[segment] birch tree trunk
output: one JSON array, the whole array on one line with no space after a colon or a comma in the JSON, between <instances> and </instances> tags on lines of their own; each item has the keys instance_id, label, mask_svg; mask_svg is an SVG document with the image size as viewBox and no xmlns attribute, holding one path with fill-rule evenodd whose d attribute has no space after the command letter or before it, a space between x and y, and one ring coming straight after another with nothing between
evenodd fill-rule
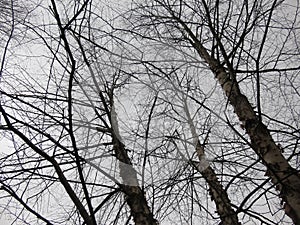
<instances>
[{"instance_id":1,"label":"birch tree trunk","mask_svg":"<svg viewBox=\"0 0 300 225\"><path fill-rule=\"evenodd\" d=\"M186 97L183 96L183 106L187 119L188 125L189 125L193 140L193 145L194 143L196 153L199 160L199 167L200 167L199 171L203 177L206 181L209 187L211 197L215 204L222 223L224 225L240 225L237 214L231 205L231 202L226 191L223 187L218 178L213 168L209 164L206 160L204 145L200 143L199 136L196 131L196 129L188 108Z\"/></svg>"},{"instance_id":2,"label":"birch tree trunk","mask_svg":"<svg viewBox=\"0 0 300 225\"><path fill-rule=\"evenodd\" d=\"M122 142L121 137L119 132L117 116L113 102L113 94L110 95L111 103L110 118L112 126L112 135L113 149L116 157L119 161L119 173L121 178L123 182L119 185L125 195L126 202L130 208L133 219L136 225L157 225L158 223L154 217L149 207L145 196L139 184L137 177L137 173L133 167L127 151L124 144Z\"/></svg>"}]
</instances>

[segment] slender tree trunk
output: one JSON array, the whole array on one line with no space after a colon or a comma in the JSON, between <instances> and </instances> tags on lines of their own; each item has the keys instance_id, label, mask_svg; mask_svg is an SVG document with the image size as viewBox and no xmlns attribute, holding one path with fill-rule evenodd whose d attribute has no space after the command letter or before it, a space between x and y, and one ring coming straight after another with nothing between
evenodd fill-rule
<instances>
[{"instance_id":1,"label":"slender tree trunk","mask_svg":"<svg viewBox=\"0 0 300 225\"><path fill-rule=\"evenodd\" d=\"M123 144L118 140L114 138L114 149L117 159L120 160L119 167L120 171L120 175L122 179L124 184L120 184L122 190L125 195L126 201L129 206L131 210L131 214L133 218L136 225L156 225L158 224L151 211L147 203L146 197L145 197L143 192L138 183L136 172L132 166L126 150Z\"/></svg>"},{"instance_id":2,"label":"slender tree trunk","mask_svg":"<svg viewBox=\"0 0 300 225\"><path fill-rule=\"evenodd\" d=\"M157 221L154 217L149 207L144 193L140 187L138 182L136 170L132 166L132 164L124 145L121 141L121 138L119 134L116 113L113 105L110 112L112 127L113 127L112 131L115 157L119 160L120 177L122 178L123 183L119 184L122 190L125 195L126 201L129 206L131 210L131 214L136 225L158 225ZM113 97L111 94L110 98L112 99Z\"/></svg>"},{"instance_id":3,"label":"slender tree trunk","mask_svg":"<svg viewBox=\"0 0 300 225\"><path fill-rule=\"evenodd\" d=\"M240 225L237 214L231 206L231 203L227 193L223 188L222 184L219 181L212 167L208 163L205 158L205 152L204 145L200 143L196 129L188 108L187 102L185 97L183 96L184 105L183 106L192 135L196 153L199 160L199 171L208 184L211 197L214 202L216 206L217 212L219 215L221 220L221 224L226 225Z\"/></svg>"},{"instance_id":4,"label":"slender tree trunk","mask_svg":"<svg viewBox=\"0 0 300 225\"><path fill-rule=\"evenodd\" d=\"M217 210L221 220L221 224L226 225L241 225L238 221L237 213L235 212L231 206L231 203L226 191L224 190L222 185L219 181L213 169L209 165L205 170L201 171L201 175L202 175L208 184L210 189L210 194L212 198L212 199L215 203ZM200 161L201 159L199 153L203 147L199 142L196 149L199 159Z\"/></svg>"}]
</instances>

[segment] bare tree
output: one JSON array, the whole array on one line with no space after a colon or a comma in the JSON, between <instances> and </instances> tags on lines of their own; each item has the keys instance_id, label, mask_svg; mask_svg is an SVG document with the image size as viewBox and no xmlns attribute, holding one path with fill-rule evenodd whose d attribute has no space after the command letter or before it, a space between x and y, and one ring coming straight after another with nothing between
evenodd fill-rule
<instances>
[{"instance_id":1,"label":"bare tree","mask_svg":"<svg viewBox=\"0 0 300 225\"><path fill-rule=\"evenodd\" d=\"M267 1L169 1L136 1L124 4L116 2L104 3L96 0L76 1L51 0L50 4L41 0L18 29L28 31L27 37L19 41L17 46L7 44L6 51L10 52L9 57L3 57L1 73L1 135L13 143L13 149L0 154L0 207L15 216L15 222L22 224L215 224L280 224L299 223L299 182L298 172L299 112L297 102L299 98L298 88L300 84L298 73L299 50L297 44L299 22L296 17L299 7L285 2Z\"/></svg>"},{"instance_id":2,"label":"bare tree","mask_svg":"<svg viewBox=\"0 0 300 225\"><path fill-rule=\"evenodd\" d=\"M40 69L49 72L38 77L34 72L37 68L24 69L25 74L19 73L22 77L14 77L12 83L7 72L4 76L1 93L2 99L1 107L2 121L1 129L13 134L12 140L15 144L15 152L1 157L1 189L5 192L21 206L21 212L25 210L48 224L65 223L73 223L95 224L130 220L132 216L136 224L156 224L143 191L139 186L135 171L124 145L117 136L118 127L113 104L114 91L123 85L118 83L120 79L109 65L103 65L97 61L96 53L92 59L91 54L96 51L93 45L86 49L80 36L91 31L92 16L96 17L98 23L102 18L89 9L96 4L89 1L67 5L60 1L51 1L51 5L46 12L47 17L40 26L39 21L28 22L25 26L30 26L33 35L39 38L35 44L42 52L47 51L49 55L37 61L40 65ZM50 199L49 205L55 204L55 208L60 206L59 214L65 211L66 215L52 217L42 216L44 209L39 210L38 205L43 204L48 195ZM120 209L109 208L103 213L99 212L111 200L115 204L120 201ZM24 218L17 216L17 220L27 223L33 223L32 217L28 216ZM128 203L131 212L126 217L127 213L121 214L124 207L123 201ZM58 197L66 200L56 206L55 202ZM103 76L102 65L108 69L109 74ZM99 166L102 162L108 167L112 167L106 171ZM113 169L113 163L119 163L119 169ZM63 191L61 197L55 193L58 189ZM124 193L125 199L120 199L119 193ZM116 215L109 215L111 210L116 211ZM54 29L45 23L54 24ZM98 60L108 60L104 57ZM102 179L107 181L95 182ZM113 158L107 162L106 158ZM121 179L114 178L120 175ZM70 211L68 207L75 208ZM119 170L119 175L114 175ZM39 50L34 54L40 54ZM35 190L31 191L35 185Z\"/></svg>"},{"instance_id":3,"label":"bare tree","mask_svg":"<svg viewBox=\"0 0 300 225\"><path fill-rule=\"evenodd\" d=\"M157 1L138 4L135 15L142 22L134 21L135 33L144 38L156 39L158 43L163 43L176 49L191 48L195 50L202 61L214 75L220 84L227 98L226 103L226 109L228 103L232 106L241 123L242 128L246 131L251 141L249 145L255 152L266 167L266 176L270 177L285 205L284 210L297 225L300 221L299 194L299 178L297 169L292 168L291 164L297 167L297 155L293 153L284 157L280 145L275 142L266 124L275 121L262 112L262 96L266 93L266 89L262 90L261 86L266 84L261 81L270 74L274 76L286 73L286 77L292 76L300 68L294 65L296 58L291 57L298 54L298 50L293 50L294 43L292 30L296 28L298 22L294 13L291 17L292 25L284 23L279 26L275 26L283 20L288 20L286 10L293 10L296 14L298 10L298 5L290 6L280 2L274 1L231 2L227 3L219 1L209 2L203 0L199 2L185 1ZM282 33L282 43L272 37L277 34L277 30ZM247 88L248 80L254 83L252 92ZM229 119L228 124L232 129L238 130ZM270 44L275 41L281 47L275 47ZM250 100L256 100L256 107L250 104ZM187 51L181 50L186 53L175 52L185 57ZM296 138L293 146L297 148L298 138ZM276 121L281 126L281 118ZM297 132L296 123L293 129ZM286 54L292 56L287 59ZM286 67L289 61L291 66ZM291 75L286 72L290 71Z\"/></svg>"}]
</instances>

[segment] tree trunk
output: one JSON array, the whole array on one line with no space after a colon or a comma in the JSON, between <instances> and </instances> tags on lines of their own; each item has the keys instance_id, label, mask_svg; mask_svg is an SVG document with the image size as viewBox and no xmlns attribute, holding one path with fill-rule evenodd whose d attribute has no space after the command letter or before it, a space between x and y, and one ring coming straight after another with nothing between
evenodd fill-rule
<instances>
[{"instance_id":1,"label":"tree trunk","mask_svg":"<svg viewBox=\"0 0 300 225\"><path fill-rule=\"evenodd\" d=\"M237 82L235 79L234 74L227 72L224 66L218 61L209 55L205 48L202 45L195 37L192 37L193 41L193 46L197 51L200 56L209 66L212 72L214 73L234 110L250 138L251 142L251 146L267 168L266 175L271 178L272 182L280 193L279 195L285 203L284 209L287 215L292 219L295 224L299 224L300 218L300 178L297 171L289 165L288 161L284 158L278 145L276 145L268 129L259 119L245 95L241 93Z\"/></svg>"},{"instance_id":2,"label":"tree trunk","mask_svg":"<svg viewBox=\"0 0 300 225\"><path fill-rule=\"evenodd\" d=\"M131 214L133 218L136 225L158 225L158 223L154 217L147 203L146 199L142 190L139 186L137 177L136 172L132 166L126 150L121 142L116 138L114 138L114 149L117 159L120 160L119 167L120 171L120 175L124 183L119 185L122 189L122 190L125 195L126 201L129 206L131 210Z\"/></svg>"},{"instance_id":3,"label":"tree trunk","mask_svg":"<svg viewBox=\"0 0 300 225\"><path fill-rule=\"evenodd\" d=\"M223 188L222 184L219 181L216 174L207 161L206 162L204 145L200 143L196 129L188 108L188 105L185 97L183 95L183 100L184 102L183 107L187 117L187 121L189 125L193 140L193 145L194 143L196 153L199 160L199 165L198 167L199 171L208 184L211 197L214 202L216 206L217 212L219 215L221 220L221 224L226 225L240 225L237 214L231 206L231 203L227 193Z\"/></svg>"},{"instance_id":4,"label":"tree trunk","mask_svg":"<svg viewBox=\"0 0 300 225\"><path fill-rule=\"evenodd\" d=\"M128 155L124 145L121 141L121 138L119 133L117 117L114 107L112 105L110 113L112 127L112 131L115 157L119 160L120 177L122 178L123 183L118 185L122 188L123 193L127 196L125 196L126 201L129 206L131 210L131 214L136 225L158 225L157 221L154 217L149 207L145 196L142 190L139 185L136 172L132 165L131 161ZM110 96L112 103L113 101L113 95Z\"/></svg>"}]
</instances>

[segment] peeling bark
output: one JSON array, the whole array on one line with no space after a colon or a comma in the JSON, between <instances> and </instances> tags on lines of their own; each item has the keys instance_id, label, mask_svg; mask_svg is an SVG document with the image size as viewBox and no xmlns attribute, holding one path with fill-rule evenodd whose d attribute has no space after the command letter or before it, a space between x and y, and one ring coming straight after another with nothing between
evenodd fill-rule
<instances>
[{"instance_id":1,"label":"peeling bark","mask_svg":"<svg viewBox=\"0 0 300 225\"><path fill-rule=\"evenodd\" d=\"M219 181L214 171L211 167L212 166L208 166L205 170L201 171L201 174L209 185L210 193L212 199L215 203L217 210L218 213L221 219L223 225L239 225L242 224L238 222L238 218L236 213L231 206L231 203L226 191L224 190L222 185ZM196 149L199 160L201 161L203 156L204 156L204 150L202 145L198 142Z\"/></svg>"},{"instance_id":2,"label":"peeling bark","mask_svg":"<svg viewBox=\"0 0 300 225\"><path fill-rule=\"evenodd\" d=\"M291 218L296 225L300 224L300 178L296 170L292 168L282 154L280 148L275 143L267 127L259 120L246 96L242 94L236 81L233 74L228 73L224 67L215 59L210 56L200 42L192 37L193 41L194 41L193 46L197 51L200 56L207 63L222 87L222 88L239 119L245 127L246 132L250 138L252 147L256 153L262 160L267 169L266 175L270 177L276 188L280 193L279 195L285 203L285 213Z\"/></svg>"}]
</instances>

